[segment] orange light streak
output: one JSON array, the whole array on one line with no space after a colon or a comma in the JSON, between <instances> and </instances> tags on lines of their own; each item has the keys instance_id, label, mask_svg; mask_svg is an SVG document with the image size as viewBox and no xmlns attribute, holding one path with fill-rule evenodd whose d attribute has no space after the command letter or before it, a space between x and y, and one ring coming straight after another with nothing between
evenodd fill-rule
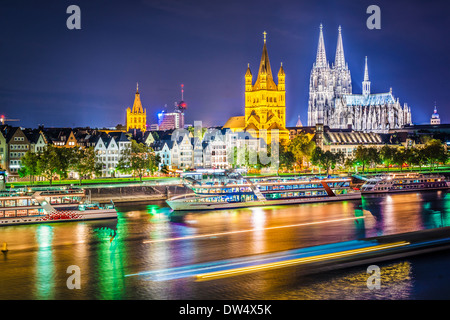
<instances>
[{"instance_id":1,"label":"orange light streak","mask_svg":"<svg viewBox=\"0 0 450 320\"><path fill-rule=\"evenodd\" d=\"M261 228L257 228L241 230L234 231L213 233L200 235L195 235L182 237L168 238L164 239L146 240L142 243L151 243L166 242L186 240L194 239L198 239L212 237L227 235L245 233L260 231L265 230L274 230L278 229L291 228L305 226L320 224L339 222L347 221L352 220L363 219L366 217L362 216L363 217L356 217L336 219L330 220L313 222L309 222L305 223L271 227Z\"/></svg>"}]
</instances>

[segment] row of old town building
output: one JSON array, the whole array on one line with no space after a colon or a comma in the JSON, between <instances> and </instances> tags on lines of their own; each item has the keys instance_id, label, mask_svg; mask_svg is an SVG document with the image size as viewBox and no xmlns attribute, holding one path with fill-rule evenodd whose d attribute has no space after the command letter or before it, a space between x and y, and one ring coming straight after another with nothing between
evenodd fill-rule
<instances>
[{"instance_id":1,"label":"row of old town building","mask_svg":"<svg viewBox=\"0 0 450 320\"><path fill-rule=\"evenodd\" d=\"M116 170L118 162L125 149L131 148L131 140L144 144L152 148L159 157L159 169L166 167L169 171L204 168L228 169L235 166L232 155L237 150L242 150L260 152L266 147L264 141L244 132L235 132L223 127L204 128L202 135L196 135L193 130L182 130L174 129L162 131L149 131L131 130L127 132L120 130L84 128L46 128L42 127L35 129L16 127L3 124L0 128L0 166L7 171L10 181L19 180L18 171L21 167L21 159L27 151L39 153L43 151L47 145L51 144L57 147L72 148L80 148L93 147L97 154L97 161L102 164L102 177L118 177L125 176ZM384 134L359 132L351 129L333 129L319 124L315 126L287 127L291 140L300 134L306 134L314 141L315 145L325 151L329 150L334 153L343 152L347 157L351 157L358 146L375 147L380 148L385 145L396 147L406 147L422 145L431 138L439 139L446 145L450 140L450 125L442 124L406 126L401 129Z\"/></svg>"}]
</instances>

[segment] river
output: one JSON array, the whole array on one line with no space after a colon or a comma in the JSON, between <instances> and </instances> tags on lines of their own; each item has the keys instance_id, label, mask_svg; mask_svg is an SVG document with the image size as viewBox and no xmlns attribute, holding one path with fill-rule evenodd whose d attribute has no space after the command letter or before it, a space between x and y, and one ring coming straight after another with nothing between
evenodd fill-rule
<instances>
[{"instance_id":1,"label":"river","mask_svg":"<svg viewBox=\"0 0 450 320\"><path fill-rule=\"evenodd\" d=\"M444 191L425 192L364 196L362 200L352 201L241 209L173 215L163 201L146 204L131 204L117 207L119 214L118 220L111 220L12 226L0 228L0 243L7 242L9 251L0 256L0 299L90 299L145 299L149 300L184 299L281 299L285 300L312 299L450 299L448 268L450 264L450 255L445 252L387 262L379 265L381 269L381 288L369 291L366 284L368 275L364 266L305 275L297 272L295 268L273 270L211 281L199 282L190 277L158 281L148 275L157 270L171 270L178 267L188 268L197 264L213 264L221 261L319 245L377 236L450 226L450 195ZM68 266L79 266L81 289L67 289Z\"/></svg>"}]
</instances>

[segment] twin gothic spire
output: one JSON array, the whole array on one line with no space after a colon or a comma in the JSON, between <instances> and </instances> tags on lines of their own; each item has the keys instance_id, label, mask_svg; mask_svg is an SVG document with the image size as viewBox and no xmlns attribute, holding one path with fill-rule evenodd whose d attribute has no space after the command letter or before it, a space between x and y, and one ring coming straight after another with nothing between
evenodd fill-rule
<instances>
[{"instance_id":1,"label":"twin gothic spire","mask_svg":"<svg viewBox=\"0 0 450 320\"><path fill-rule=\"evenodd\" d=\"M338 30L339 30L337 46L336 50L335 61L335 67L338 68L345 68L346 65L345 60L343 45L341 30L341 26L340 25Z\"/></svg>"},{"instance_id":2,"label":"twin gothic spire","mask_svg":"<svg viewBox=\"0 0 450 320\"><path fill-rule=\"evenodd\" d=\"M323 27L321 23L320 25L320 30L318 47L317 51L316 62L316 67L319 68L324 68L328 66L326 55L324 40L323 35Z\"/></svg>"},{"instance_id":3,"label":"twin gothic spire","mask_svg":"<svg viewBox=\"0 0 450 320\"><path fill-rule=\"evenodd\" d=\"M323 26L324 25L320 24L320 29L318 46L317 51L315 67L319 68L324 68L329 66L327 61L323 33ZM339 26L339 30L338 39L335 58L335 62L334 64L335 68L345 68L346 66L345 58L342 39L341 26Z\"/></svg>"}]
</instances>

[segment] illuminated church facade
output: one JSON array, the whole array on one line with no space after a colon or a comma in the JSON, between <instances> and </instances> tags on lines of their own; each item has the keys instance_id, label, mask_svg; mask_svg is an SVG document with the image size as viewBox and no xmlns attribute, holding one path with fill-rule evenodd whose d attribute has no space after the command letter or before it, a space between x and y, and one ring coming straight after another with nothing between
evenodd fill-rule
<instances>
[{"instance_id":1,"label":"illuminated church facade","mask_svg":"<svg viewBox=\"0 0 450 320\"><path fill-rule=\"evenodd\" d=\"M144 132L147 130L147 124L146 109L143 108L140 97L138 84L137 86L135 96L135 98L132 109L127 108L126 115L126 130L128 131L134 129L138 129Z\"/></svg>"},{"instance_id":2,"label":"illuminated church facade","mask_svg":"<svg viewBox=\"0 0 450 320\"><path fill-rule=\"evenodd\" d=\"M253 84L253 75L250 69L250 65L248 65L245 75L245 115L240 117L231 117L223 127L230 129L234 132L239 131L249 132L252 136L264 138L270 144L272 130L278 130L278 134L281 141L289 139L289 132L286 128L286 107L285 72L281 63L277 76L278 83L275 82L270 63L266 43L266 34L264 31L264 42L262 54L256 81ZM267 136L264 136L260 131L265 130Z\"/></svg>"},{"instance_id":3,"label":"illuminated church facade","mask_svg":"<svg viewBox=\"0 0 450 320\"><path fill-rule=\"evenodd\" d=\"M334 129L346 129L350 127L354 130L365 132L386 133L391 129L399 129L412 123L411 110L407 104L401 105L398 98L393 97L392 89L388 92L375 94L371 93L367 59L366 56L364 77L361 94L352 94L352 87L351 74L345 59L341 28L340 26L334 64L330 67L326 57L322 24L320 30L316 59L310 74L308 109L308 126L314 126L319 123Z\"/></svg>"}]
</instances>

